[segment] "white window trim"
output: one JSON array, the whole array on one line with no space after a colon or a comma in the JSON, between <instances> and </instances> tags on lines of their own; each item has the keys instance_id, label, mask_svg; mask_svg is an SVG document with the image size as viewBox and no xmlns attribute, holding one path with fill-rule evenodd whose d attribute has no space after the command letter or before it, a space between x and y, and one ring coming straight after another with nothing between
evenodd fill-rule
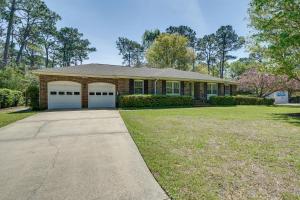
<instances>
[{"instance_id":1,"label":"white window trim","mask_svg":"<svg viewBox=\"0 0 300 200\"><path fill-rule=\"evenodd\" d=\"M135 83L136 82L142 82L142 93L141 94L144 94L144 80L134 80L134 85L133 83L134 87L134 94L139 94L141 93L135 93L135 88L136 90Z\"/></svg>"},{"instance_id":2,"label":"white window trim","mask_svg":"<svg viewBox=\"0 0 300 200\"><path fill-rule=\"evenodd\" d=\"M214 95L218 95L218 84L216 83L208 83L207 86L208 87L207 90L207 94ZM213 90L213 86L216 86L216 93L208 93Z\"/></svg>"},{"instance_id":3,"label":"white window trim","mask_svg":"<svg viewBox=\"0 0 300 200\"><path fill-rule=\"evenodd\" d=\"M166 95L176 96L180 96L181 92L181 86L180 81L166 81ZM174 83L178 83L179 87L179 93L174 93ZM172 85L172 93L168 93L167 90L167 83L171 83Z\"/></svg>"}]
</instances>

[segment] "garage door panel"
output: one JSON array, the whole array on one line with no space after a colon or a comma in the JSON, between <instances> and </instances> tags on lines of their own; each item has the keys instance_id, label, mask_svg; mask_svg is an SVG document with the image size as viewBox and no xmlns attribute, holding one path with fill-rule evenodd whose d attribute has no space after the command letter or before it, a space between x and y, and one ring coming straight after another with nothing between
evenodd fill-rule
<instances>
[{"instance_id":1,"label":"garage door panel","mask_svg":"<svg viewBox=\"0 0 300 200\"><path fill-rule=\"evenodd\" d=\"M91 108L104 108L108 107L112 108L115 107L115 96L116 98L115 89L115 85L107 83L92 83L88 85L88 107Z\"/></svg>"},{"instance_id":2,"label":"garage door panel","mask_svg":"<svg viewBox=\"0 0 300 200\"><path fill-rule=\"evenodd\" d=\"M48 83L48 109L55 109L74 108L81 108L81 84L73 82L65 81L59 81L55 82L52 82Z\"/></svg>"}]
</instances>

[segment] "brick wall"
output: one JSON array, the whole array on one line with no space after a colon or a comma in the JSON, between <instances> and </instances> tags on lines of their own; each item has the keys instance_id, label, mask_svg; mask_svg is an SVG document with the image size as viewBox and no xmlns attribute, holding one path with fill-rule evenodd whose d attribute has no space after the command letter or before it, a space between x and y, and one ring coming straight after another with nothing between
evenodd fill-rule
<instances>
[{"instance_id":1,"label":"brick wall","mask_svg":"<svg viewBox=\"0 0 300 200\"><path fill-rule=\"evenodd\" d=\"M48 105L48 98L47 83L55 81L70 81L77 82L81 84L82 104L83 108L88 108L88 83L101 82L114 84L116 86L116 90L118 95L124 95L129 94L129 79L118 79L106 78L84 77L61 76L47 75L42 75L39 77L40 81L40 105L41 109L47 109ZM205 98L205 83L201 82L194 82L194 86L195 90L193 91L195 95L194 97L197 99ZM184 81L184 95L192 95L192 82L188 82ZM155 94L154 84L155 86L154 80L148 80L148 88L149 94ZM156 90L157 94L162 94L162 80L158 80L156 85L157 89ZM233 96L236 92L236 88L237 89L236 85L231 85L231 91ZM219 95L224 95L224 89L223 90L219 90ZM219 84L223 89L225 84Z\"/></svg>"},{"instance_id":2,"label":"brick wall","mask_svg":"<svg viewBox=\"0 0 300 200\"><path fill-rule=\"evenodd\" d=\"M60 76L44 75L39 76L40 82L40 108L43 109L47 109L48 105L48 95L47 86L48 82L59 81L70 81L77 82L81 84L82 104L83 109L88 107L88 85L89 83L98 82L110 83L115 85L116 87L117 94L129 94L129 80L127 79L114 79L104 78L84 77Z\"/></svg>"}]
</instances>

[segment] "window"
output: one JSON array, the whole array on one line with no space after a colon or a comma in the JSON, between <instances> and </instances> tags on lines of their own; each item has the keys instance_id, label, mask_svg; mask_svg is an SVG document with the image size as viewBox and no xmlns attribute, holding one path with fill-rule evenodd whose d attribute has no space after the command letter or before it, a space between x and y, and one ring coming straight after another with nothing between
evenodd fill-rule
<instances>
[{"instance_id":1,"label":"window","mask_svg":"<svg viewBox=\"0 0 300 200\"><path fill-rule=\"evenodd\" d=\"M67 95L72 95L72 92L66 92Z\"/></svg>"},{"instance_id":2,"label":"window","mask_svg":"<svg viewBox=\"0 0 300 200\"><path fill-rule=\"evenodd\" d=\"M180 95L180 82L178 81L167 81L166 84L166 94L169 95Z\"/></svg>"},{"instance_id":3,"label":"window","mask_svg":"<svg viewBox=\"0 0 300 200\"><path fill-rule=\"evenodd\" d=\"M109 95L113 95L113 92L109 92Z\"/></svg>"},{"instance_id":4,"label":"window","mask_svg":"<svg viewBox=\"0 0 300 200\"><path fill-rule=\"evenodd\" d=\"M134 94L143 94L144 92L144 81L142 80L134 80Z\"/></svg>"},{"instance_id":5,"label":"window","mask_svg":"<svg viewBox=\"0 0 300 200\"><path fill-rule=\"evenodd\" d=\"M218 94L218 87L216 83L208 83L207 86L207 94L211 94L216 95Z\"/></svg>"},{"instance_id":6,"label":"window","mask_svg":"<svg viewBox=\"0 0 300 200\"><path fill-rule=\"evenodd\" d=\"M89 95L95 95L95 93L93 92L89 92Z\"/></svg>"},{"instance_id":7,"label":"window","mask_svg":"<svg viewBox=\"0 0 300 200\"><path fill-rule=\"evenodd\" d=\"M103 92L102 95L107 95L107 92Z\"/></svg>"},{"instance_id":8,"label":"window","mask_svg":"<svg viewBox=\"0 0 300 200\"><path fill-rule=\"evenodd\" d=\"M52 91L51 90L50 95L56 95L58 93L56 91Z\"/></svg>"},{"instance_id":9,"label":"window","mask_svg":"<svg viewBox=\"0 0 300 200\"><path fill-rule=\"evenodd\" d=\"M59 95L65 95L65 92L61 91L59 91Z\"/></svg>"},{"instance_id":10,"label":"window","mask_svg":"<svg viewBox=\"0 0 300 200\"><path fill-rule=\"evenodd\" d=\"M74 95L80 95L80 92L74 92Z\"/></svg>"},{"instance_id":11,"label":"window","mask_svg":"<svg viewBox=\"0 0 300 200\"><path fill-rule=\"evenodd\" d=\"M229 96L230 94L230 85L225 85L225 96Z\"/></svg>"},{"instance_id":12,"label":"window","mask_svg":"<svg viewBox=\"0 0 300 200\"><path fill-rule=\"evenodd\" d=\"M99 96L101 95L101 92L96 92L96 95Z\"/></svg>"}]
</instances>

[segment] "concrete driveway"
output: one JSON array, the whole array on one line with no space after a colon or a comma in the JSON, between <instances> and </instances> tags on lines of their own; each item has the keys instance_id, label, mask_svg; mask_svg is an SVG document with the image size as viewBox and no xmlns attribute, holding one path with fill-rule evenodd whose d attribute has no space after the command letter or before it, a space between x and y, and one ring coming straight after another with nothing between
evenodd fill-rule
<instances>
[{"instance_id":1,"label":"concrete driveway","mask_svg":"<svg viewBox=\"0 0 300 200\"><path fill-rule=\"evenodd\" d=\"M138 199L149 199L154 200L167 199L166 195L150 173L129 134L117 110L80 110L76 111L61 111L43 112L12 124L0 129L0 200L27 200L31 199L40 200L81 200Z\"/></svg>"}]
</instances>

